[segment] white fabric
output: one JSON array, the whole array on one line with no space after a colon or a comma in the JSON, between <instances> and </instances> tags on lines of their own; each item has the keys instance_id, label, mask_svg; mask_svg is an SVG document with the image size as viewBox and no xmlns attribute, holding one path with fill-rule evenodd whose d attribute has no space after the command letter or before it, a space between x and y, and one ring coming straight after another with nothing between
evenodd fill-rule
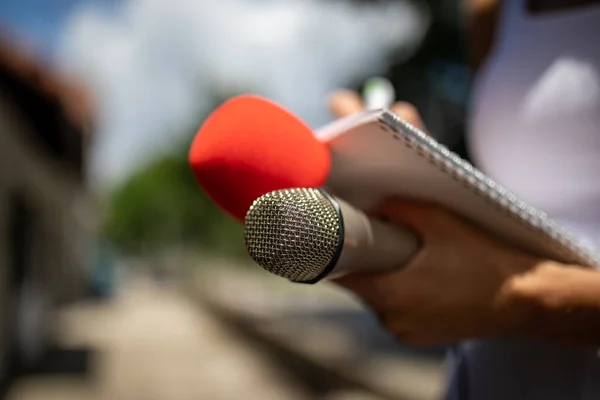
<instances>
[{"instance_id":1,"label":"white fabric","mask_svg":"<svg viewBox=\"0 0 600 400\"><path fill-rule=\"evenodd\" d=\"M527 201L587 238L600 249L600 43L600 5L534 16L527 15L522 0L506 1L498 45L477 83L474 93L469 144L476 164L489 175Z\"/></svg>"}]
</instances>

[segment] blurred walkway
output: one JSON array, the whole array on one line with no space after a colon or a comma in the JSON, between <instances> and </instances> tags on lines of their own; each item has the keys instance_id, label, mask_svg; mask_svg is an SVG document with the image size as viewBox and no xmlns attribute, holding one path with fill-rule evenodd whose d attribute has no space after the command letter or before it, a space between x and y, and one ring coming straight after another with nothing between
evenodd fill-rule
<instances>
[{"instance_id":1,"label":"blurred walkway","mask_svg":"<svg viewBox=\"0 0 600 400\"><path fill-rule=\"evenodd\" d=\"M161 287L146 279L135 279L120 291L119 295L109 303L82 304L65 311L60 318L61 339L66 346L90 346L98 350L91 374L86 378L74 378L38 377L25 379L17 385L10 396L10 400L176 400L196 400L201 399L220 400L252 398L265 400L276 399L291 400L305 398L294 383L281 376L276 365L227 331L207 313L203 312L176 291L165 286Z\"/></svg>"}]
</instances>

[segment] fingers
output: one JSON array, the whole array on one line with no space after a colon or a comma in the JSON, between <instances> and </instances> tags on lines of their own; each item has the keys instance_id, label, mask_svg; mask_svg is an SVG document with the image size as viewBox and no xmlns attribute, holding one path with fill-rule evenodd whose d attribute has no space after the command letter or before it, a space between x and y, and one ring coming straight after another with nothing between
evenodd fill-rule
<instances>
[{"instance_id":1,"label":"fingers","mask_svg":"<svg viewBox=\"0 0 600 400\"><path fill-rule=\"evenodd\" d=\"M405 102L395 102L390 108L390 110L397 114L400 118L408 122L414 126L420 129L424 130L425 128L424 124L416 107L409 103Z\"/></svg>"},{"instance_id":2,"label":"fingers","mask_svg":"<svg viewBox=\"0 0 600 400\"><path fill-rule=\"evenodd\" d=\"M341 118L364 111L365 107L361 98L355 91L345 90L340 90L333 92L329 99L328 103L331 114L336 118ZM399 117L420 129L425 129L424 124L416 107L406 102L395 102L390 108L390 110L397 114Z\"/></svg>"},{"instance_id":3,"label":"fingers","mask_svg":"<svg viewBox=\"0 0 600 400\"><path fill-rule=\"evenodd\" d=\"M448 232L459 232L455 229L462 227L464 223L460 218L451 212L435 204L412 201L388 200L379 209L378 215L392 223L405 225L412 229L420 235L423 242L426 243L438 242L447 239Z\"/></svg>"},{"instance_id":4,"label":"fingers","mask_svg":"<svg viewBox=\"0 0 600 400\"><path fill-rule=\"evenodd\" d=\"M340 90L335 92L330 96L328 104L331 114L336 118L341 118L358 113L364 110L364 105L361 98L356 92L347 90Z\"/></svg>"}]
</instances>

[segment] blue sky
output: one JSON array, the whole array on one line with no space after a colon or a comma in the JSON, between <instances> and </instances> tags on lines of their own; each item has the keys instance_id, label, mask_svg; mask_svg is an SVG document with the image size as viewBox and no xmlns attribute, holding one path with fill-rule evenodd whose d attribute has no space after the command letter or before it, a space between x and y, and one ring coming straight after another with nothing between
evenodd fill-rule
<instances>
[{"instance_id":1,"label":"blue sky","mask_svg":"<svg viewBox=\"0 0 600 400\"><path fill-rule=\"evenodd\" d=\"M119 4L122 0L1 0L0 5L0 26L7 26L26 38L40 53L42 57L52 59L59 45L62 29L71 14L84 4L93 4L98 7L107 8Z\"/></svg>"},{"instance_id":2,"label":"blue sky","mask_svg":"<svg viewBox=\"0 0 600 400\"><path fill-rule=\"evenodd\" d=\"M44 55L51 55L55 49L60 30L68 14L74 10L76 6L86 0L5 0L0 2L0 23L4 26L8 26L19 34L26 36L27 40L31 41Z\"/></svg>"}]
</instances>

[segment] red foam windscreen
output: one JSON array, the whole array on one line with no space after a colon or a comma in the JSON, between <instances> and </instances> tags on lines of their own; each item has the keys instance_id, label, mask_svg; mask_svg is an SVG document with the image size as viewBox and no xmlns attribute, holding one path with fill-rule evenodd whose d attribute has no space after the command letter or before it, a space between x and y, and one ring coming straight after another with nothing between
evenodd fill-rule
<instances>
[{"instance_id":1,"label":"red foam windscreen","mask_svg":"<svg viewBox=\"0 0 600 400\"><path fill-rule=\"evenodd\" d=\"M243 221L247 210L255 199L271 191L295 187L316 187L323 186L329 174L331 163L328 147L315 138L310 127L293 114L269 100L253 95L242 95L228 100L210 115L201 127L191 145L189 158L194 175L200 185L212 199L225 211L239 221Z\"/></svg>"}]
</instances>

